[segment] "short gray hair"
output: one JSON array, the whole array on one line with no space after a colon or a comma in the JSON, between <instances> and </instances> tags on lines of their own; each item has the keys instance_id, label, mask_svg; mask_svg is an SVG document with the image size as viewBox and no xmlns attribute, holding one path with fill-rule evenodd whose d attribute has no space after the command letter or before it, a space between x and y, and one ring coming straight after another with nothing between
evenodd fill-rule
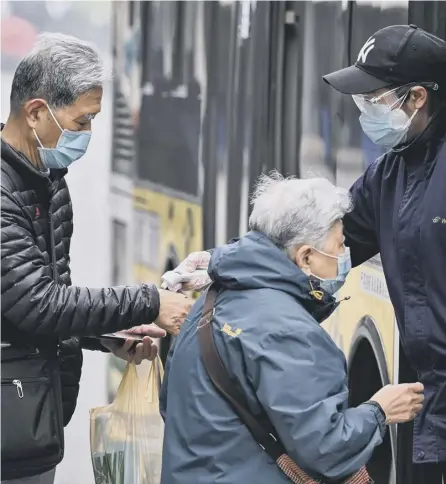
<instances>
[{"instance_id":1,"label":"short gray hair","mask_svg":"<svg viewBox=\"0 0 446 484\"><path fill-rule=\"evenodd\" d=\"M11 92L11 110L16 113L26 101L35 98L44 98L52 108L59 108L72 105L79 96L97 87L101 87L106 78L104 67L101 58L93 45L74 37L57 33L42 33L38 38L36 43L31 51L19 64L14 75Z\"/></svg>"},{"instance_id":2,"label":"short gray hair","mask_svg":"<svg viewBox=\"0 0 446 484\"><path fill-rule=\"evenodd\" d=\"M309 244L316 248L322 249L328 234L334 223L343 218L345 214L352 210L352 201L348 190L335 186L327 179L319 178L298 179L294 177L285 178L277 172L273 172L269 175L262 175L259 179L252 197L253 210L249 219L249 227L264 234L275 244L281 248L286 249L288 253L297 246L304 244Z\"/></svg>"}]
</instances>

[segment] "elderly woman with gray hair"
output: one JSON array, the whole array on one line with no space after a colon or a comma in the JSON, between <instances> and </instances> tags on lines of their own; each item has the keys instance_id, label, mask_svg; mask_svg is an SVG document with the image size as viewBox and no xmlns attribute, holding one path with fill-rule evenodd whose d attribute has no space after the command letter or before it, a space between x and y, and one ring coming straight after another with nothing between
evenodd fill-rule
<instances>
[{"instance_id":1,"label":"elderly woman with gray hair","mask_svg":"<svg viewBox=\"0 0 446 484\"><path fill-rule=\"evenodd\" d=\"M369 401L356 408L349 408L345 357L320 324L338 307L335 294L343 284L351 268L349 252L344 243L342 218L352 208L349 193L324 179L294 179L275 174L261 177L253 198L253 208L249 223L251 231L237 241L212 250L208 267L209 277L219 288L211 324L216 348L233 384L244 396L250 411L265 429L271 429L293 461L310 476L323 482L343 482L362 468L382 441L388 424L409 421L420 411L423 399L421 383L385 386ZM165 420L162 484L254 483L269 484L291 482L268 454L262 450L232 408L212 384L200 355L199 333L202 329L203 296L192 309L169 355L161 400L161 412ZM191 255L204 268L209 260L205 253ZM194 267L190 259L183 264L186 273Z\"/></svg>"}]
</instances>

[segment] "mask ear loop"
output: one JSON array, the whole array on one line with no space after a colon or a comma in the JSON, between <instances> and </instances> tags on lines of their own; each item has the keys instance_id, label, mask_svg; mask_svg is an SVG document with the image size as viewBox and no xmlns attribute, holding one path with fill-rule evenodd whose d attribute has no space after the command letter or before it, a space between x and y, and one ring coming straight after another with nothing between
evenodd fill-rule
<instances>
[{"instance_id":1,"label":"mask ear loop","mask_svg":"<svg viewBox=\"0 0 446 484\"><path fill-rule=\"evenodd\" d=\"M62 132L64 131L55 117L51 109L47 103L47 107L52 117L56 124ZM32 128L34 134L41 148L44 149L44 147L39 138L34 128Z\"/></svg>"},{"instance_id":2,"label":"mask ear loop","mask_svg":"<svg viewBox=\"0 0 446 484\"><path fill-rule=\"evenodd\" d=\"M34 128L32 128L34 134L36 139L38 142L41 148L44 149L44 147L39 138Z\"/></svg>"},{"instance_id":3,"label":"mask ear loop","mask_svg":"<svg viewBox=\"0 0 446 484\"><path fill-rule=\"evenodd\" d=\"M392 107L392 111L394 109L401 109L402 106L410 94L411 90L410 89L399 99L398 99ZM408 116L408 119L404 126L404 129L408 128L411 124L416 114L420 111L418 107L413 113L410 118ZM400 102L399 106L396 105Z\"/></svg>"},{"instance_id":4,"label":"mask ear loop","mask_svg":"<svg viewBox=\"0 0 446 484\"><path fill-rule=\"evenodd\" d=\"M327 257L334 259L339 259L339 257L338 256L334 256L326 253L322 251L315 248L313 249L315 250L321 254Z\"/></svg>"},{"instance_id":5,"label":"mask ear loop","mask_svg":"<svg viewBox=\"0 0 446 484\"><path fill-rule=\"evenodd\" d=\"M409 119L407 123L406 127L410 126L410 125L412 122L415 116L419 111L419 108L417 108Z\"/></svg>"},{"instance_id":6,"label":"mask ear loop","mask_svg":"<svg viewBox=\"0 0 446 484\"><path fill-rule=\"evenodd\" d=\"M48 104L47 106L49 111L53 119L61 131L61 132L65 131L63 129L57 120L52 111L50 107L49 106Z\"/></svg>"}]
</instances>

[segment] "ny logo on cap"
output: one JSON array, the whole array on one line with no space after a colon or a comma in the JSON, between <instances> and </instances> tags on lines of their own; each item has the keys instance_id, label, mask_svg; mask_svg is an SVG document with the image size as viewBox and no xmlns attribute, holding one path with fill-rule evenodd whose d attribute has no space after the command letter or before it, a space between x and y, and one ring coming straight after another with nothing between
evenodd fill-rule
<instances>
[{"instance_id":1,"label":"ny logo on cap","mask_svg":"<svg viewBox=\"0 0 446 484\"><path fill-rule=\"evenodd\" d=\"M357 59L358 63L360 61L365 64L368 54L374 49L375 45L375 38L372 37L364 44L359 54Z\"/></svg>"}]
</instances>

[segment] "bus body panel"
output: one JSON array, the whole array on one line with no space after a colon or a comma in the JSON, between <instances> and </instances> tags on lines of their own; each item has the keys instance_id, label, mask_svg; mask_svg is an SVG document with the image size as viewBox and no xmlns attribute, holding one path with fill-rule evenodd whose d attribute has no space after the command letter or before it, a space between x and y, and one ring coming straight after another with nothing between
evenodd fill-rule
<instances>
[{"instance_id":1,"label":"bus body panel","mask_svg":"<svg viewBox=\"0 0 446 484\"><path fill-rule=\"evenodd\" d=\"M413 1L373 1L272 2L241 1L189 2L116 2L115 15L131 19L130 36L121 25L115 32L116 67L127 67L127 79L115 87L124 93L115 100L122 107L122 97L127 98L127 111L134 124L133 146L115 145L121 163L115 163L116 171L125 165L121 155L134 151L132 168L126 171L133 187L132 240L133 280L140 282L158 282L163 271L170 268L192 251L215 246L246 232L249 213L248 197L259 174L276 168L285 175L326 177L338 185L348 188L383 151L373 144L362 131L358 121L359 114L351 98L338 93L321 80L322 75L352 64L365 41L377 30L388 25L414 23L441 36L446 37L446 3ZM352 404L358 404L372 396L382 385L404 379L407 365L400 350L399 336L380 261L379 255L352 272L339 296L347 299L323 326L347 356ZM410 484L410 453L400 445L402 432L392 429L368 466L377 484ZM404 440L410 442L409 433Z\"/></svg>"}]
</instances>

